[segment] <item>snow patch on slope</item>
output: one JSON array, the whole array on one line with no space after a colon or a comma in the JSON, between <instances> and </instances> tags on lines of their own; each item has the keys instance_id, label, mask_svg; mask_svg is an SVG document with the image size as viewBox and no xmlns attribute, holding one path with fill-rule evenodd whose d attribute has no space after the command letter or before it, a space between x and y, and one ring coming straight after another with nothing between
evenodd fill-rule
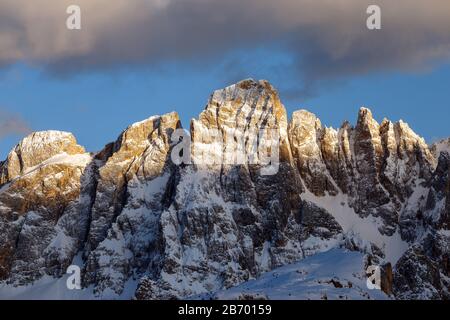
<instances>
[{"instance_id":1,"label":"snow patch on slope","mask_svg":"<svg viewBox=\"0 0 450 320\"><path fill-rule=\"evenodd\" d=\"M364 268L364 255L359 252L352 252L342 249L332 249L332 250L314 255L296 263L278 268L264 274L258 279L249 281L238 286L209 295L199 295L192 299L207 299L212 298L222 300L231 300L248 298L278 300L308 300L329 299L333 300L340 299L358 300L367 299L385 300L389 298L380 290L368 290Z\"/></svg>"},{"instance_id":2,"label":"snow patch on slope","mask_svg":"<svg viewBox=\"0 0 450 320\"><path fill-rule=\"evenodd\" d=\"M23 173L23 174L19 176L11 181L5 184L0 187L0 193L5 192L11 184L19 179L32 174L36 172L40 169L50 165L56 165L60 164L83 168L84 169L92 160L92 155L88 153L80 154L70 155L64 152L52 157L35 166L27 168Z\"/></svg>"},{"instance_id":3,"label":"snow patch on slope","mask_svg":"<svg viewBox=\"0 0 450 320\"><path fill-rule=\"evenodd\" d=\"M45 161L38 165L33 167L27 168L23 175L29 174L40 168L50 165L58 164L62 164L81 167L86 167L92 159L92 157L89 153L81 154L70 155L66 153L62 153L54 156Z\"/></svg>"},{"instance_id":4,"label":"snow patch on slope","mask_svg":"<svg viewBox=\"0 0 450 320\"><path fill-rule=\"evenodd\" d=\"M103 299L114 300L131 300L134 296L137 285L137 281L132 280L128 281L122 294L118 295L112 292L106 292L99 296L95 294L93 286L79 290L69 290L67 287L67 281L70 275L65 275L62 277L57 279L50 276L45 276L31 285L15 287L4 283L0 283L0 300L99 300Z\"/></svg>"},{"instance_id":5,"label":"snow patch on slope","mask_svg":"<svg viewBox=\"0 0 450 320\"><path fill-rule=\"evenodd\" d=\"M0 282L0 300L99 300L103 299L116 300L129 300L133 298L136 290L137 284L137 280L128 280L123 291L119 296L113 292L103 292L102 294L94 293L94 287L92 286L78 290L68 290L67 282L70 276L69 274L65 274L60 278L56 278L46 275L40 279L29 285L23 286L15 286L8 284L5 282ZM78 265L82 270L83 261L79 253L73 260L72 265Z\"/></svg>"},{"instance_id":6,"label":"snow patch on slope","mask_svg":"<svg viewBox=\"0 0 450 320\"><path fill-rule=\"evenodd\" d=\"M387 236L380 233L378 227L382 225L382 221L378 218L371 216L366 218L362 218L355 213L354 209L349 206L348 196L341 193L336 196L330 196L318 197L307 190L301 195L303 200L309 201L326 210L332 215L341 226L345 234L349 234L362 240L371 242L383 250L386 256L385 261L395 264L408 248L408 243L402 240L398 230L391 236Z\"/></svg>"}]
</instances>

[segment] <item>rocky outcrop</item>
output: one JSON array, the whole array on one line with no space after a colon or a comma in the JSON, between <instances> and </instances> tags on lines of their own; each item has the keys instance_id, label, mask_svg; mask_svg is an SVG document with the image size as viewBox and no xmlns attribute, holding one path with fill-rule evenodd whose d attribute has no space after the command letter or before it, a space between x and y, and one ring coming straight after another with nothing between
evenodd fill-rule
<instances>
[{"instance_id":1,"label":"rocky outcrop","mask_svg":"<svg viewBox=\"0 0 450 320\"><path fill-rule=\"evenodd\" d=\"M449 260L450 244L449 237L444 233L434 232L430 232L418 243L413 245L402 257L397 263L394 278L394 293L398 299L442 299L446 300L450 299L450 280L449 282L450 268Z\"/></svg>"},{"instance_id":2,"label":"rocky outcrop","mask_svg":"<svg viewBox=\"0 0 450 320\"><path fill-rule=\"evenodd\" d=\"M50 131L35 133L27 137L8 154L8 159L4 164L3 184L0 188L0 277L19 284L25 284L45 274L60 275L71 262L74 256L82 246L86 234L90 211L90 188L93 178L92 173L91 158L69 133Z\"/></svg>"},{"instance_id":3,"label":"rocky outcrop","mask_svg":"<svg viewBox=\"0 0 450 320\"><path fill-rule=\"evenodd\" d=\"M179 117L175 112L161 117L157 116L135 124L126 129L114 144L106 146L101 153L101 158L107 159L99 166L98 175L98 182L92 214L91 226L88 240L89 248L95 248L106 236L107 232L116 216L120 214L126 202L128 184L134 179L147 180L149 181L161 175L166 165L170 147L170 138L173 131L180 127Z\"/></svg>"},{"instance_id":4,"label":"rocky outcrop","mask_svg":"<svg viewBox=\"0 0 450 320\"><path fill-rule=\"evenodd\" d=\"M322 152L322 142L326 133L319 119L313 114L305 110L301 110L293 113L292 119L289 125L289 137L292 148L294 160L302 179L309 190L318 196L324 196L326 193L336 195L338 191L333 181L328 173ZM333 146L325 150L325 153L334 153Z\"/></svg>"},{"instance_id":5,"label":"rocky outcrop","mask_svg":"<svg viewBox=\"0 0 450 320\"><path fill-rule=\"evenodd\" d=\"M430 178L435 160L424 140L418 136L403 122L393 123L385 119L380 126L374 119L370 110L361 107L357 124L354 128L347 122L338 130L323 127L319 120L312 114L306 111L294 112L289 132L295 162L308 190L317 196L335 195L341 192L349 196L351 207L363 217L372 216L381 218L384 223L379 227L382 234L393 235L398 229L407 238L408 231L414 229L407 219L411 213L403 214L405 204L415 190ZM403 219L402 224L397 222Z\"/></svg>"},{"instance_id":6,"label":"rocky outcrop","mask_svg":"<svg viewBox=\"0 0 450 320\"><path fill-rule=\"evenodd\" d=\"M446 230L449 230L450 228L450 179L448 180L446 191L446 198L444 215L444 219L441 220L444 221L442 228Z\"/></svg>"},{"instance_id":7,"label":"rocky outcrop","mask_svg":"<svg viewBox=\"0 0 450 320\"><path fill-rule=\"evenodd\" d=\"M425 223L432 226L437 229L443 229L450 230L450 213L449 209L450 189L450 155L447 151L440 153L436 169L428 183L429 191L426 200L423 217Z\"/></svg>"},{"instance_id":8,"label":"rocky outcrop","mask_svg":"<svg viewBox=\"0 0 450 320\"><path fill-rule=\"evenodd\" d=\"M182 126L176 113L152 117L129 127L112 143L96 154L87 154L70 133L49 131L32 134L12 150L6 161L0 163L0 278L16 285L28 284L46 275L60 277L74 260L82 261L83 286L94 288L95 295L106 298L115 297L134 284L137 299L179 299L229 288L275 268L337 246L366 253L371 264L383 265L383 291L399 298L448 298L448 237L450 201L449 155L441 144L430 147L403 122L376 121L369 109L361 108L356 126L346 122L338 129L326 128L315 115L305 110L295 111L290 121L275 89L266 81L246 80L214 92L198 119L191 121L190 135L175 139L171 134ZM172 161L175 151L185 162ZM190 149L179 149L180 140Z\"/></svg>"},{"instance_id":9,"label":"rocky outcrop","mask_svg":"<svg viewBox=\"0 0 450 320\"><path fill-rule=\"evenodd\" d=\"M0 185L7 183L8 179L7 162L8 161L0 161Z\"/></svg>"},{"instance_id":10,"label":"rocky outcrop","mask_svg":"<svg viewBox=\"0 0 450 320\"><path fill-rule=\"evenodd\" d=\"M162 267L159 274L147 277L139 285L137 297L142 299L169 298L179 298L230 287L255 277L263 272L303 258L306 250L299 240L303 236L307 239L310 231L301 222L302 205L300 194L302 188L298 174L292 164L292 156L287 134L287 115L274 88L267 82L244 81L214 93L198 120L194 120L191 127L193 165L182 168L173 203L161 216L163 240L165 246ZM274 175L263 175L258 148L253 149L252 141L258 138L261 128L265 129L263 135L273 130L279 132L280 158L279 168ZM256 160L252 163L231 163L225 160L227 149L236 150L240 140L244 155ZM323 219L330 219L331 230L322 234L323 240L330 240L338 232L329 215ZM219 137L212 139L208 128L214 129ZM224 161L212 162L204 161L221 156ZM217 155L217 146L225 146L225 150ZM319 248L308 248L313 252Z\"/></svg>"},{"instance_id":11,"label":"rocky outcrop","mask_svg":"<svg viewBox=\"0 0 450 320\"><path fill-rule=\"evenodd\" d=\"M431 178L427 182L427 188L420 204L416 219L416 225L420 226L423 231L420 237L407 251L397 263L394 276L394 292L399 299L450 299L450 238L449 234L450 226L449 214L450 184L450 157L448 151L443 149L439 154L438 164Z\"/></svg>"},{"instance_id":12,"label":"rocky outcrop","mask_svg":"<svg viewBox=\"0 0 450 320\"><path fill-rule=\"evenodd\" d=\"M142 272L158 263L158 257L160 253L161 239L159 222L162 211L170 201L175 169L168 161L172 145L171 138L173 132L181 126L177 113L172 113L161 116L152 117L142 122L136 123L125 130L111 148L109 145L101 154L110 154L98 170L98 180L85 253L87 260L84 279L86 284L95 284L97 292L101 293L108 289L120 295L126 282L134 272Z\"/></svg>"},{"instance_id":13,"label":"rocky outcrop","mask_svg":"<svg viewBox=\"0 0 450 320\"><path fill-rule=\"evenodd\" d=\"M84 153L84 148L78 145L73 135L67 132L49 131L37 132L30 135L25 138L9 153L8 158L2 169L1 184L12 180L24 174L35 166L41 164L52 157L59 154L64 153L70 155L74 155Z\"/></svg>"},{"instance_id":14,"label":"rocky outcrop","mask_svg":"<svg viewBox=\"0 0 450 320\"><path fill-rule=\"evenodd\" d=\"M450 154L450 138L446 139L443 139L432 144L430 149L436 159L439 158L440 154L444 152L446 152Z\"/></svg>"}]
</instances>

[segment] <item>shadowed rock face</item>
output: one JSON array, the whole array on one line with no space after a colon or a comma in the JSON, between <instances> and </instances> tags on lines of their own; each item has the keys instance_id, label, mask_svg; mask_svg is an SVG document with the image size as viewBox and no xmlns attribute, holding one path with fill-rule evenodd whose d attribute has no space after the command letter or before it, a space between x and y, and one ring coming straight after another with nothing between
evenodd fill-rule
<instances>
[{"instance_id":1,"label":"shadowed rock face","mask_svg":"<svg viewBox=\"0 0 450 320\"><path fill-rule=\"evenodd\" d=\"M450 244L449 237L442 234L434 232L429 234L419 242L410 247L398 262L394 276L394 292L399 299L443 299L448 300L450 297L450 285L449 278L450 272L449 261Z\"/></svg>"},{"instance_id":2,"label":"shadowed rock face","mask_svg":"<svg viewBox=\"0 0 450 320\"><path fill-rule=\"evenodd\" d=\"M436 169L428 183L429 191L426 204L426 209L424 214L424 218L428 224L434 225L436 229L444 229L448 230L450 226L450 177L449 173L450 165L450 154L447 152L442 152L439 157Z\"/></svg>"},{"instance_id":3,"label":"shadowed rock face","mask_svg":"<svg viewBox=\"0 0 450 320\"><path fill-rule=\"evenodd\" d=\"M427 298L448 298L448 236L450 200L449 157L442 145L431 148L403 122L393 123L387 120L379 124L368 109L362 107L355 128L346 122L338 129L324 127L315 115L305 110L295 111L290 121L275 89L266 81L246 80L213 93L199 118L191 122L191 163L176 166L170 159L176 143L171 140L172 133L181 126L177 113L152 117L129 127L112 143L96 154L87 154L71 134L51 131L32 134L11 151L6 161L0 163L0 278L18 285L29 283L47 274L59 277L79 252L83 258L83 285L93 285L97 295L120 294L130 280L138 281L136 297L140 299L181 298L230 287L256 277L264 272L338 245L370 253L372 260L395 266L385 270L384 288L399 298L418 298L423 288L432 288ZM345 207L356 217L374 224L381 237L401 236L410 247L398 261L383 261L389 248L364 243L364 234L354 236L341 213ZM276 150L280 161L272 175L264 175L264 156L273 156ZM232 162L228 157L240 148L253 156L250 161ZM279 150L258 148L274 133ZM334 207L327 204L331 199L340 199Z\"/></svg>"}]
</instances>

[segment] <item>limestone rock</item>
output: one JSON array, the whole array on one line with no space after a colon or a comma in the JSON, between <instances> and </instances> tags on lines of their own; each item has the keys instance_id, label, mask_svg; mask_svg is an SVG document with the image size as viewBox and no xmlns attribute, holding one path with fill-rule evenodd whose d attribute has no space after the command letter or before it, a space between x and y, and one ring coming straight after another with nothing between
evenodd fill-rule
<instances>
[{"instance_id":1,"label":"limestone rock","mask_svg":"<svg viewBox=\"0 0 450 320\"><path fill-rule=\"evenodd\" d=\"M255 278L265 272L335 247L366 253L367 264L383 265L383 290L399 299L447 299L450 290L448 262L450 191L448 142L444 141L430 147L402 121L395 123L385 119L379 125L368 108L361 108L355 127L346 121L339 129L325 127L315 115L305 110L295 111L290 122L276 90L267 82L248 79L213 93L200 116L191 122L190 137L182 137L191 150L182 150L186 163L173 164L171 154L179 144L171 134L182 126L176 113L152 117L129 127L112 143L96 154L87 154L70 133L52 131L33 133L17 145L0 165L0 279L15 285L28 285L46 275L62 277L68 265L77 262L82 267L83 283L96 297L115 298L134 285L137 299L177 299L216 292Z\"/></svg>"},{"instance_id":2,"label":"limestone rock","mask_svg":"<svg viewBox=\"0 0 450 320\"><path fill-rule=\"evenodd\" d=\"M168 199L175 169L169 163L172 133L181 126L177 113L171 113L161 116L156 116L132 125L124 131L112 147L107 145L106 149L112 150L110 156L101 156L107 160L99 166L95 201L93 205L90 227L85 254L87 258L84 281L89 284L95 284L98 292L110 289L119 294L123 291L125 283L136 269L141 272L147 268L153 258L158 255L157 251L159 246L159 217Z\"/></svg>"},{"instance_id":3,"label":"limestone rock","mask_svg":"<svg viewBox=\"0 0 450 320\"><path fill-rule=\"evenodd\" d=\"M62 274L82 245L86 235L90 211L90 187L92 179L91 155L84 153L84 148L78 145L72 135L64 132L49 131L35 133L27 137L11 151L4 166L7 168L6 181L0 190L0 278L19 284L25 284L45 274L58 275Z\"/></svg>"},{"instance_id":4,"label":"limestone rock","mask_svg":"<svg viewBox=\"0 0 450 320\"><path fill-rule=\"evenodd\" d=\"M74 136L70 133L57 131L44 131L42 132L36 132L23 139L9 154L2 173L0 184L10 181L26 172L26 171L58 154L65 153L69 155L73 155L85 153L84 148L77 144Z\"/></svg>"},{"instance_id":5,"label":"limestone rock","mask_svg":"<svg viewBox=\"0 0 450 320\"><path fill-rule=\"evenodd\" d=\"M293 112L292 120L289 125L289 136L295 161L302 178L309 190L318 196L323 196L327 192L333 195L337 194L337 190L327 172L326 166L323 160L324 156L322 154L321 145L323 141L321 137L326 135L326 141L329 142L329 131L325 131L322 127L320 120L313 114L305 110ZM333 153L332 146L328 145L324 146L328 152Z\"/></svg>"},{"instance_id":6,"label":"limestone rock","mask_svg":"<svg viewBox=\"0 0 450 320\"><path fill-rule=\"evenodd\" d=\"M265 81L246 80L237 84L215 92L197 121L193 119L191 127L193 164L181 169L173 203L161 216L161 223L164 248L160 271L142 281L138 289L138 297L153 298L178 298L203 293L238 284L273 268L297 260L303 256L301 245L298 241L303 226L296 219L301 208L300 192L302 188L298 174L292 166L292 157L287 132L287 116L275 89ZM261 171L262 163L257 149L253 149L253 142L258 138L261 128L263 136L271 130L276 131L280 148L279 157L280 161L278 170L272 175L263 175ZM256 161L239 163L227 162L226 149L236 150L240 144L246 155L252 155ZM219 134L212 138L210 128L215 129ZM146 295L142 294L145 287L153 288ZM219 159L214 162L205 163L205 159ZM280 186L274 190L273 185ZM230 139L229 134L235 135Z\"/></svg>"},{"instance_id":7,"label":"limestone rock","mask_svg":"<svg viewBox=\"0 0 450 320\"><path fill-rule=\"evenodd\" d=\"M434 232L429 234L420 242L412 246L402 257L397 263L394 278L394 292L399 299L443 299L448 300L450 297L450 284L449 277L450 273L449 262L450 238L444 234Z\"/></svg>"}]
</instances>

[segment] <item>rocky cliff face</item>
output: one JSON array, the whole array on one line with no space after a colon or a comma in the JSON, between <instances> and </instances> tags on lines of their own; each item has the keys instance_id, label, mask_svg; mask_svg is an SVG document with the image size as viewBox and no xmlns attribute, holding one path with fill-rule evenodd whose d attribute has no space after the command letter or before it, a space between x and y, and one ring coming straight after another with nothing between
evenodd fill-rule
<instances>
[{"instance_id":1,"label":"rocky cliff face","mask_svg":"<svg viewBox=\"0 0 450 320\"><path fill-rule=\"evenodd\" d=\"M408 221L398 221L404 219L408 212L403 215L404 205L414 191L418 187L430 178L435 160L423 139L418 136L402 121L395 124L385 119L380 126L374 119L369 109L361 108L357 124L353 129L347 122L338 130L323 127L318 119L312 114L306 111L295 112L290 127L290 135L296 161L303 179L309 190L317 196L335 195L341 191L350 196L350 204L361 217L366 217L370 215L381 218L384 222L380 227L380 232L387 235L392 235L398 228L406 238L413 227L407 224Z\"/></svg>"},{"instance_id":2,"label":"rocky cliff face","mask_svg":"<svg viewBox=\"0 0 450 320\"><path fill-rule=\"evenodd\" d=\"M192 122L192 164L181 169L172 204L161 216L163 253L161 270L140 282L137 296L142 299L165 298L179 298L226 288L258 276L263 272L297 260L326 247L328 243L335 242L341 230L331 215L308 203L302 203L300 196L302 188L299 176L292 164L292 156L287 134L287 115L274 88L266 82L245 81L235 85L215 92L199 119ZM243 149L256 158L260 156L259 152L251 150L252 141L258 138L260 128L279 131L280 159L279 169L275 175L261 175L261 164L257 160L252 164L226 162L227 149L221 155L223 161L211 163L203 160L217 157L218 144L236 151L239 137L243 137ZM320 246L306 241L316 233L323 241ZM221 140L213 139L207 129L217 130ZM236 138L229 139L228 135L236 134L233 130L238 130Z\"/></svg>"},{"instance_id":3,"label":"rocky cliff face","mask_svg":"<svg viewBox=\"0 0 450 320\"><path fill-rule=\"evenodd\" d=\"M82 247L86 234L90 213L90 195L94 179L91 155L86 153L82 147L77 144L75 138L69 133L49 131L35 133L27 137L11 151L6 162L2 166L2 185L0 191L0 277L18 284L25 284L45 274L61 275L70 264L74 256Z\"/></svg>"},{"instance_id":4,"label":"rocky cliff face","mask_svg":"<svg viewBox=\"0 0 450 320\"><path fill-rule=\"evenodd\" d=\"M71 134L60 132L38 132L24 139L0 165L0 279L15 285L26 285L46 275L60 277L74 260L82 261L83 286L94 288L95 296L113 297L121 294L126 287L135 286L135 297L139 299L183 298L225 289L257 277L263 273L337 246L364 252L369 262L389 266L389 276L384 279L384 287L397 298L449 298L449 218L450 202L449 155L441 143L431 148L402 121L395 123L385 120L379 125L368 109L362 107L355 127L346 122L338 129L324 127L315 115L305 110L295 112L290 121L275 89L266 81L247 80L213 93L204 111L190 125L190 138L184 136L183 142L190 144L190 151L183 150L184 164L173 163L171 155L180 142L171 135L182 126L176 113L153 117L128 127L116 141L95 154L87 154ZM267 160L280 159L276 164Z\"/></svg>"},{"instance_id":5,"label":"rocky cliff face","mask_svg":"<svg viewBox=\"0 0 450 320\"><path fill-rule=\"evenodd\" d=\"M108 146L101 153L105 160L99 165L97 183L86 247L84 254L87 260L84 279L86 284L94 284L99 293L109 289L119 294L127 281L135 272L143 272L151 265L158 263L159 250L161 236L159 222L161 213L170 201L175 170L168 160L171 148L171 134L181 126L177 113L162 116L152 117L142 122L134 124L125 130L114 144Z\"/></svg>"}]
</instances>

